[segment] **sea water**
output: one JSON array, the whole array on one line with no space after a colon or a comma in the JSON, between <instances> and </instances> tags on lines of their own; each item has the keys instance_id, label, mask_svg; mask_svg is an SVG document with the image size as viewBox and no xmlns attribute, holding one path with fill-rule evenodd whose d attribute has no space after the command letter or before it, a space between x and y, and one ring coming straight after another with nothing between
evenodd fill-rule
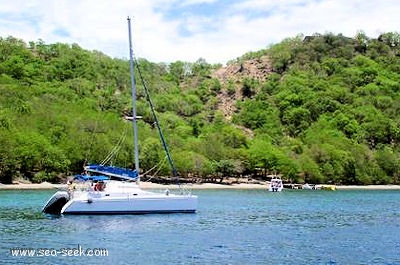
<instances>
[{"instance_id":1,"label":"sea water","mask_svg":"<svg viewBox=\"0 0 400 265\"><path fill-rule=\"evenodd\" d=\"M58 216L42 214L40 209L54 191L0 191L0 264L202 264L400 264L400 191L389 190L385 191L346 190L332 191L288 190L278 193L274 193L263 190L196 190L192 192L199 196L198 212L194 214L116 215L72 216ZM17 253L16 249L33 251L25 254Z\"/></svg>"}]
</instances>

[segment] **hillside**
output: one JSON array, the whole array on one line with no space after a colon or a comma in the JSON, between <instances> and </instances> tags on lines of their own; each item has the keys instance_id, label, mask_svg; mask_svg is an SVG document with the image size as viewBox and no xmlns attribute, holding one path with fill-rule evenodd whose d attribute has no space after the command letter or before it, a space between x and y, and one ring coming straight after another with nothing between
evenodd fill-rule
<instances>
[{"instance_id":1,"label":"hillside","mask_svg":"<svg viewBox=\"0 0 400 265\"><path fill-rule=\"evenodd\" d=\"M259 58L236 62L220 68L212 72L212 77L217 79L221 83L224 88L219 92L218 97L219 105L218 109L223 113L226 119L230 120L236 110L235 102L242 99L241 89L243 80L256 80L260 82L264 82L272 71L272 66L268 56L264 55Z\"/></svg>"},{"instance_id":2,"label":"hillside","mask_svg":"<svg viewBox=\"0 0 400 265\"><path fill-rule=\"evenodd\" d=\"M143 59L139 60L142 73L148 85L179 174L188 181L215 181L222 178L243 176L262 178L271 173L280 174L289 181L300 182L350 184L399 184L400 94L400 39L398 33L384 33L377 39L371 39L361 32L354 38L331 34L289 38L264 50L248 53L224 66L209 64L202 59L192 63L179 61L169 64L153 63ZM46 44L41 41L27 43L12 37L0 38L0 182L9 183L14 178L25 178L35 182L60 180L70 174L80 173L84 164L90 162L100 162L109 155L109 162L115 165L132 167L132 143L129 123L122 116L131 111L128 61L110 58L98 51L87 51L74 44ZM141 80L138 80L138 112L144 118L139 123L139 131L141 170L149 175L168 176L170 171L165 160L144 95Z\"/></svg>"}]
</instances>

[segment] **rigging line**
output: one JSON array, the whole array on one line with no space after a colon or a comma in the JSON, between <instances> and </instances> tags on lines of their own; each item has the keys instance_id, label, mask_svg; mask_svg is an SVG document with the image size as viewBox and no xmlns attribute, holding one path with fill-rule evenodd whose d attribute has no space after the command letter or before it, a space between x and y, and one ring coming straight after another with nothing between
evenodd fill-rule
<instances>
[{"instance_id":1,"label":"rigging line","mask_svg":"<svg viewBox=\"0 0 400 265\"><path fill-rule=\"evenodd\" d=\"M155 177L156 177L158 173L161 169L162 168L158 168L157 171L146 181L149 181Z\"/></svg>"},{"instance_id":2,"label":"rigging line","mask_svg":"<svg viewBox=\"0 0 400 265\"><path fill-rule=\"evenodd\" d=\"M103 160L103 161L99 164L104 165L110 161L112 159L116 152L118 152L119 149L117 145L115 146L114 146L112 150L109 153Z\"/></svg>"},{"instance_id":3,"label":"rigging line","mask_svg":"<svg viewBox=\"0 0 400 265\"><path fill-rule=\"evenodd\" d=\"M95 125L93 131L91 132L92 136L90 140L89 147L87 151L84 163L84 165L87 165L88 161L88 157L90 157L91 153L91 148L93 145L95 139L94 135L97 130L100 117L101 113L102 112L98 112L97 115L97 117L95 121Z\"/></svg>"},{"instance_id":4,"label":"rigging line","mask_svg":"<svg viewBox=\"0 0 400 265\"><path fill-rule=\"evenodd\" d=\"M127 126L126 125L124 131L122 135L117 143L106 157L101 163L101 165L105 165L106 164L118 153L122 146L123 141L126 139L127 130Z\"/></svg>"},{"instance_id":5,"label":"rigging line","mask_svg":"<svg viewBox=\"0 0 400 265\"><path fill-rule=\"evenodd\" d=\"M166 159L162 160L163 162L160 167L159 166L156 172L155 172L153 176L157 176L158 172L161 170L161 166L164 164L165 160Z\"/></svg>"},{"instance_id":6,"label":"rigging line","mask_svg":"<svg viewBox=\"0 0 400 265\"><path fill-rule=\"evenodd\" d=\"M160 160L160 162L144 173L141 175L145 175L149 173L155 168L159 168L156 172L157 174L160 170L161 166L165 163L166 158L165 156L163 160Z\"/></svg>"},{"instance_id":7,"label":"rigging line","mask_svg":"<svg viewBox=\"0 0 400 265\"><path fill-rule=\"evenodd\" d=\"M120 138L116 146L112 149L107 157L103 160L101 164L103 165L107 163L112 159L114 158L121 148L122 147L122 143L126 138L127 130L127 126L125 126L125 128L124 132Z\"/></svg>"},{"instance_id":8,"label":"rigging line","mask_svg":"<svg viewBox=\"0 0 400 265\"><path fill-rule=\"evenodd\" d=\"M135 57L135 60L138 72L140 79L141 80L146 94L146 98L148 103L150 106L153 118L157 126L158 132L161 139L162 144L166 153L169 163L172 169L172 174L173 176L176 180L179 187L180 187L180 183L174 163L171 156L163 134L157 117L155 111L154 106L150 97L150 95L149 90L145 81L142 75L141 70L139 63Z\"/></svg>"}]
</instances>

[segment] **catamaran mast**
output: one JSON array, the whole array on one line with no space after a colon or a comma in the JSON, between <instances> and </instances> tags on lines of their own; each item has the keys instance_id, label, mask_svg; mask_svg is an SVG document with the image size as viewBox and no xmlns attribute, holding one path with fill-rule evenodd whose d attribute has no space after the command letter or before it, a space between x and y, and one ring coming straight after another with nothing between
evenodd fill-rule
<instances>
[{"instance_id":1,"label":"catamaran mast","mask_svg":"<svg viewBox=\"0 0 400 265\"><path fill-rule=\"evenodd\" d=\"M134 155L135 169L137 172L138 176L138 180L140 180L139 162L138 141L137 123L136 106L136 88L135 84L134 67L133 53L132 42L130 17L127 18L128 23L129 39L129 43L130 65L131 85L132 95L132 99L133 111L132 109L133 120L132 125L133 123L134 144Z\"/></svg>"}]
</instances>

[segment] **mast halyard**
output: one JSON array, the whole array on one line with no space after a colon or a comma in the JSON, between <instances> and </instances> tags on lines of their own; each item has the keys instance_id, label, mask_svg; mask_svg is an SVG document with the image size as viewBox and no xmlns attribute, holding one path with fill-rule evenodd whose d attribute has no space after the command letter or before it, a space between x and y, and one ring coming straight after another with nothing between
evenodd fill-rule
<instances>
[{"instance_id":1,"label":"mast halyard","mask_svg":"<svg viewBox=\"0 0 400 265\"><path fill-rule=\"evenodd\" d=\"M129 41L130 66L131 84L132 103L133 107L132 114L133 120L132 122L134 138L134 154L135 170L137 171L138 177L138 181L140 181L139 161L138 142L137 120L136 109L136 89L135 80L134 69L133 50L132 46L131 25L131 20L129 16L127 19L128 23Z\"/></svg>"}]
</instances>

